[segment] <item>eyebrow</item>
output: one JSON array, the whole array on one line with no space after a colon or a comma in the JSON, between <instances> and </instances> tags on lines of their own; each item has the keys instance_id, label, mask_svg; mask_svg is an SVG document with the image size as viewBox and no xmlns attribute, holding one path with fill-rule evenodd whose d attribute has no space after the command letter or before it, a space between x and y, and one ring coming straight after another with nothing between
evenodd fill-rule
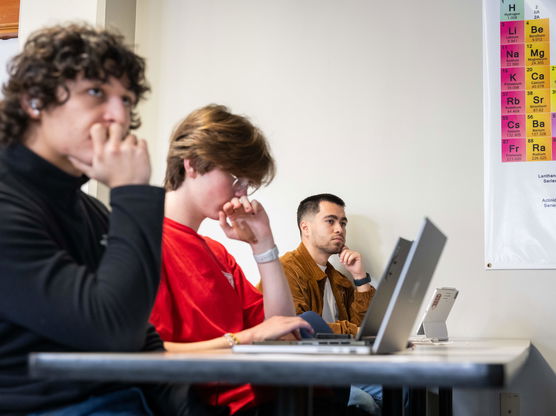
<instances>
[{"instance_id":1,"label":"eyebrow","mask_svg":"<svg viewBox=\"0 0 556 416\"><path fill-rule=\"evenodd\" d=\"M326 216L324 217L325 221L327 219L333 219L338 220L338 217L335 215L331 215L333 214ZM347 224L348 220L346 217L342 217L341 219L340 217L340 221L345 221Z\"/></svg>"}]
</instances>

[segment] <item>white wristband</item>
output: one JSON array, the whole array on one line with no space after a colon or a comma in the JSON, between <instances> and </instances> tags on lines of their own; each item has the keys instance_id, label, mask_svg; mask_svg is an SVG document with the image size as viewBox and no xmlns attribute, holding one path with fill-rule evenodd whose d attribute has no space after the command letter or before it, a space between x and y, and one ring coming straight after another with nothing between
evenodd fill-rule
<instances>
[{"instance_id":1,"label":"white wristband","mask_svg":"<svg viewBox=\"0 0 556 416\"><path fill-rule=\"evenodd\" d=\"M255 254L253 255L256 262L259 264L271 262L278 259L279 257L279 253L278 249L275 244L275 246L274 247L265 252L259 254Z\"/></svg>"}]
</instances>

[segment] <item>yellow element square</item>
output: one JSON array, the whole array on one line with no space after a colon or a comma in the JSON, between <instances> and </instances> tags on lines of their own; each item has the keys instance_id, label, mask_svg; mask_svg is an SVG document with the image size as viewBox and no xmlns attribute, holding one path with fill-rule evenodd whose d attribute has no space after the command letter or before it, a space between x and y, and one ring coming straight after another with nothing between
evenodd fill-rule
<instances>
[{"instance_id":1,"label":"yellow element square","mask_svg":"<svg viewBox=\"0 0 556 416\"><path fill-rule=\"evenodd\" d=\"M550 88L555 89L556 89L556 66L551 66L550 69Z\"/></svg>"},{"instance_id":2,"label":"yellow element square","mask_svg":"<svg viewBox=\"0 0 556 416\"><path fill-rule=\"evenodd\" d=\"M526 90L537 89L544 89L549 88L551 77L551 72L549 66L530 66L526 68ZM554 74L556 77L556 72Z\"/></svg>"},{"instance_id":3,"label":"yellow element square","mask_svg":"<svg viewBox=\"0 0 556 416\"><path fill-rule=\"evenodd\" d=\"M552 89L551 92L551 112L556 112L556 89Z\"/></svg>"},{"instance_id":4,"label":"yellow element square","mask_svg":"<svg viewBox=\"0 0 556 416\"><path fill-rule=\"evenodd\" d=\"M534 90L528 90L526 93L526 113L537 113L550 112L550 89L536 89Z\"/></svg>"},{"instance_id":5,"label":"yellow element square","mask_svg":"<svg viewBox=\"0 0 556 416\"><path fill-rule=\"evenodd\" d=\"M551 137L551 112L544 112L546 113L527 114L526 121L526 137L529 138Z\"/></svg>"},{"instance_id":6,"label":"yellow element square","mask_svg":"<svg viewBox=\"0 0 556 416\"><path fill-rule=\"evenodd\" d=\"M534 19L525 21L525 42L549 42L549 21L548 17L543 19Z\"/></svg>"},{"instance_id":7,"label":"yellow element square","mask_svg":"<svg viewBox=\"0 0 556 416\"><path fill-rule=\"evenodd\" d=\"M552 160L552 138L533 138L531 139L527 139L526 144L526 155L527 161L539 161Z\"/></svg>"},{"instance_id":8,"label":"yellow element square","mask_svg":"<svg viewBox=\"0 0 556 416\"><path fill-rule=\"evenodd\" d=\"M546 65L550 64L550 42L537 42L533 43L526 43L526 66Z\"/></svg>"}]
</instances>

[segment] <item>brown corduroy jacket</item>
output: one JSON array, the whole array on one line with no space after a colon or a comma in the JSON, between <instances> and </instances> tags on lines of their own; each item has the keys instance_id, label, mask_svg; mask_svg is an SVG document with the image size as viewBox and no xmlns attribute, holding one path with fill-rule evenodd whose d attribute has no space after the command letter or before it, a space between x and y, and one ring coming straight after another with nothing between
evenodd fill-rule
<instances>
[{"instance_id":1,"label":"brown corduroy jacket","mask_svg":"<svg viewBox=\"0 0 556 416\"><path fill-rule=\"evenodd\" d=\"M352 282L328 263L325 272L320 269L302 242L298 248L283 255L280 259L282 265L291 290L297 315L310 310L322 315L324 290L326 276L330 279L331 286L338 308L338 321L329 324L335 333L343 333L355 335L371 300L376 290L373 286L371 291L363 292L358 292Z\"/></svg>"}]
</instances>

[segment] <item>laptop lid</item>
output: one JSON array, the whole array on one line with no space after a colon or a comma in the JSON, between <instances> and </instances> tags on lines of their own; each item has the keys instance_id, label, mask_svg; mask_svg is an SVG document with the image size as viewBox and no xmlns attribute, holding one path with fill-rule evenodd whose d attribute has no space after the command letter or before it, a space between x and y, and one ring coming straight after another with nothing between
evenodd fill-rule
<instances>
[{"instance_id":1,"label":"laptop lid","mask_svg":"<svg viewBox=\"0 0 556 416\"><path fill-rule=\"evenodd\" d=\"M395 288L400 276L405 261L411 248L412 242L403 238L399 238L393 250L385 268L375 294L370 304L360 325L360 328L356 337L357 340L376 336Z\"/></svg>"},{"instance_id":2,"label":"laptop lid","mask_svg":"<svg viewBox=\"0 0 556 416\"><path fill-rule=\"evenodd\" d=\"M376 336L372 349L373 354L382 354L396 352L405 348L418 313L446 242L447 237L426 217L417 236L412 245L395 288Z\"/></svg>"}]
</instances>

